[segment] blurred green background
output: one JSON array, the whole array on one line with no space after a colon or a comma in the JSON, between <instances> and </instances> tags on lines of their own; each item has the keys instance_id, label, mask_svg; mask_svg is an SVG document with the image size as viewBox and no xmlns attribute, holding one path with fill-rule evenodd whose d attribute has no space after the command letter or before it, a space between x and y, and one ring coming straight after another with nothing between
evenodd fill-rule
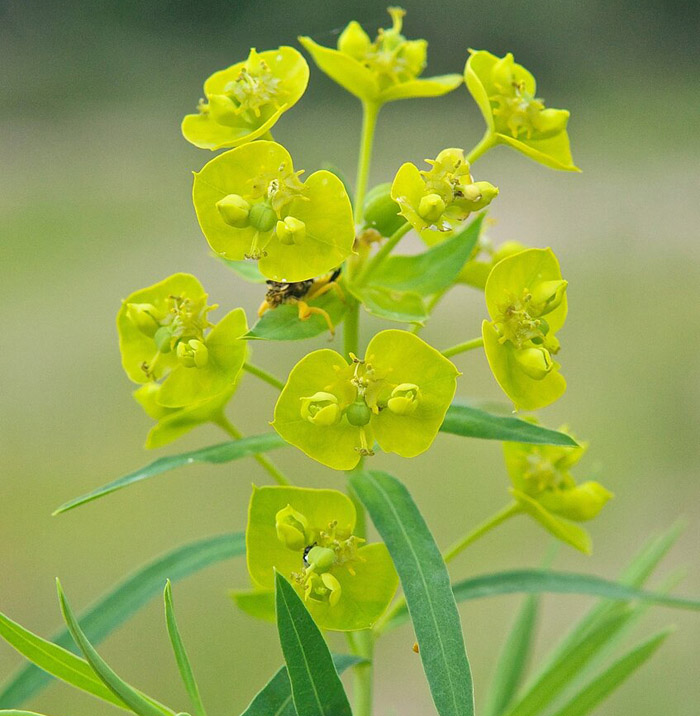
<instances>
[{"instance_id":1,"label":"blurred green background","mask_svg":"<svg viewBox=\"0 0 700 716\"><path fill-rule=\"evenodd\" d=\"M267 481L254 461L179 470L54 519L52 508L157 456L141 449L150 422L130 398L131 386L121 370L113 320L122 297L179 270L195 272L223 311L242 304L252 316L262 289L243 284L209 255L189 200L191 173L213 155L189 146L179 135L180 117L195 108L205 76L258 50L291 43L299 32L331 45L347 21L357 18L370 31L389 23L382 3L309 0L305 2L133 0L46 2L0 2L0 163L0 222L3 310L0 518L0 610L47 637L60 623L52 579L59 575L76 608L84 606L138 565L192 538L243 528L251 481ZM566 422L593 445L576 474L600 479L617 497L591 526L596 550L591 559L562 547L555 567L613 577L647 536L684 516L689 525L663 569L689 568L679 592L700 595L698 444L700 421L698 190L700 88L697 82L699 12L697 3L620 0L585 2L407 2L406 34L430 40L428 75L463 69L467 47L514 53L539 79L539 92L551 106L571 109L570 135L581 175L557 174L501 147L477 163L476 175L501 187L490 235L496 243L509 239L555 248L570 284L570 313L560 358L570 387L564 398L541 415L548 425ZM247 585L244 563L220 565L174 587L180 623L211 713L238 713L282 660L274 629L235 612L226 590ZM499 445L440 436L430 452L411 462L379 456L375 463L404 477L442 546L505 503L507 482ZM482 120L464 87L443 99L399 102L385 108L380 119L372 178L388 181L402 161L433 156L445 146L471 147L482 135ZM698 615L655 609L646 620L647 632L671 622L680 627L658 656L599 710L599 714L697 716L700 682L691 678L700 632ZM309 172L327 159L353 174L360 119L358 104L313 68L306 98L277 124L275 136ZM169 650L159 602L153 603L103 644L102 652L123 677L169 704L187 707ZM379 646L377 713L383 716L417 716L434 712L406 626ZM549 539L522 517L479 543L453 565L454 577L540 563ZM482 695L519 597L469 603L461 609L479 699ZM482 296L470 289L456 288L422 335L439 348L477 335L484 309ZM265 431L275 395L251 377L234 399L229 415L247 432ZM537 649L541 655L591 600L547 596ZM55 714L86 715L113 711L59 684L43 692L30 706ZM503 400L481 354L459 356L461 395ZM321 338L301 345L255 344L255 361L281 375L305 352L328 344ZM342 480L290 449L274 456L299 482L342 487ZM171 449L175 452L222 440L214 428L200 428ZM0 680L20 665L16 654L0 643ZM365 321L366 336L379 324Z\"/></svg>"}]
</instances>

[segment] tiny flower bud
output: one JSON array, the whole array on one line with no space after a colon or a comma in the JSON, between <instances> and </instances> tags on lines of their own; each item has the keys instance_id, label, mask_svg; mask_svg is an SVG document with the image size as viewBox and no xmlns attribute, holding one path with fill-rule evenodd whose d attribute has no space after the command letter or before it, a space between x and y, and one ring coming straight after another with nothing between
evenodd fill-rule
<instances>
[{"instance_id":1,"label":"tiny flower bud","mask_svg":"<svg viewBox=\"0 0 700 716\"><path fill-rule=\"evenodd\" d=\"M271 205L264 201L254 204L251 208L248 217L250 225L261 232L267 232L273 229L278 219L276 212L272 209Z\"/></svg>"},{"instance_id":2,"label":"tiny flower bud","mask_svg":"<svg viewBox=\"0 0 700 716\"><path fill-rule=\"evenodd\" d=\"M305 516L291 507L291 505L287 505L285 508L277 512L275 518L276 533L278 538L288 549L296 551L304 549L308 542L308 522Z\"/></svg>"},{"instance_id":3,"label":"tiny flower bud","mask_svg":"<svg viewBox=\"0 0 700 716\"><path fill-rule=\"evenodd\" d=\"M385 183L373 187L367 194L364 205L364 221L366 226L376 229L383 236L390 236L405 223L405 219L400 215L400 207L391 197L391 183Z\"/></svg>"},{"instance_id":4,"label":"tiny flower bud","mask_svg":"<svg viewBox=\"0 0 700 716\"><path fill-rule=\"evenodd\" d=\"M470 184L460 186L460 191L463 195L465 200L471 203L470 210L476 211L485 207L497 196L499 192L498 188L485 181L480 181Z\"/></svg>"},{"instance_id":5,"label":"tiny flower bud","mask_svg":"<svg viewBox=\"0 0 700 716\"><path fill-rule=\"evenodd\" d=\"M388 401L388 407L391 412L398 415L411 415L416 409L419 401L420 391L417 385L410 383L402 383L394 388Z\"/></svg>"},{"instance_id":6,"label":"tiny flower bud","mask_svg":"<svg viewBox=\"0 0 700 716\"><path fill-rule=\"evenodd\" d=\"M406 41L401 50L401 57L405 60L408 70L412 76L417 76L422 72L426 64L427 44L426 40Z\"/></svg>"},{"instance_id":7,"label":"tiny flower bud","mask_svg":"<svg viewBox=\"0 0 700 716\"><path fill-rule=\"evenodd\" d=\"M304 241L306 234L306 227L304 222L289 215L283 220L278 221L276 225L276 234L282 244L289 245L299 244Z\"/></svg>"},{"instance_id":8,"label":"tiny flower bud","mask_svg":"<svg viewBox=\"0 0 700 716\"><path fill-rule=\"evenodd\" d=\"M446 205L443 199L438 194L432 193L421 198L418 208L418 213L425 221L433 223L439 220L445 210Z\"/></svg>"},{"instance_id":9,"label":"tiny flower bud","mask_svg":"<svg viewBox=\"0 0 700 716\"><path fill-rule=\"evenodd\" d=\"M515 352L515 357L522 370L531 378L535 380L543 380L554 367L549 351L544 348L524 348Z\"/></svg>"},{"instance_id":10,"label":"tiny flower bud","mask_svg":"<svg viewBox=\"0 0 700 716\"><path fill-rule=\"evenodd\" d=\"M172 332L170 328L166 326L158 328L154 335L154 341L158 350L162 353L169 353L172 348Z\"/></svg>"},{"instance_id":11,"label":"tiny flower bud","mask_svg":"<svg viewBox=\"0 0 700 716\"><path fill-rule=\"evenodd\" d=\"M330 606L332 607L337 605L341 596L342 590L340 583L332 574L328 573L321 574L321 579L328 592L328 601Z\"/></svg>"},{"instance_id":12,"label":"tiny flower bud","mask_svg":"<svg viewBox=\"0 0 700 716\"><path fill-rule=\"evenodd\" d=\"M321 573L326 571L332 567L336 561L336 555L333 549L317 546L313 546L306 555L306 562L310 565L314 565L316 573Z\"/></svg>"},{"instance_id":13,"label":"tiny flower bud","mask_svg":"<svg viewBox=\"0 0 700 716\"><path fill-rule=\"evenodd\" d=\"M531 292L532 296L532 301L534 305L543 305L542 313L546 314L557 308L562 302L568 284L567 280L557 280L543 281L534 287Z\"/></svg>"},{"instance_id":14,"label":"tiny flower bud","mask_svg":"<svg viewBox=\"0 0 700 716\"><path fill-rule=\"evenodd\" d=\"M127 317L141 332L150 337L154 336L159 327L158 321L154 317L156 310L152 304L143 303L139 304L133 303L127 304Z\"/></svg>"},{"instance_id":15,"label":"tiny flower bud","mask_svg":"<svg viewBox=\"0 0 700 716\"><path fill-rule=\"evenodd\" d=\"M229 225L236 228L243 228L247 226L249 222L250 205L242 196L235 194L229 194L217 202L216 206L224 221Z\"/></svg>"},{"instance_id":16,"label":"tiny flower bud","mask_svg":"<svg viewBox=\"0 0 700 716\"><path fill-rule=\"evenodd\" d=\"M339 51L361 61L365 57L371 46L371 41L368 35L362 28L358 22L353 21L348 24L339 37L337 46Z\"/></svg>"},{"instance_id":17,"label":"tiny flower bud","mask_svg":"<svg viewBox=\"0 0 700 716\"><path fill-rule=\"evenodd\" d=\"M542 135L552 136L558 134L566 129L569 117L569 112L565 110L547 108L537 112L532 119L535 130Z\"/></svg>"},{"instance_id":18,"label":"tiny flower bud","mask_svg":"<svg viewBox=\"0 0 700 716\"><path fill-rule=\"evenodd\" d=\"M354 426L359 427L365 426L369 423L371 416L371 411L364 400L358 400L358 401L349 406L346 412L346 416L349 423Z\"/></svg>"},{"instance_id":19,"label":"tiny flower bud","mask_svg":"<svg viewBox=\"0 0 700 716\"><path fill-rule=\"evenodd\" d=\"M202 341L195 339L190 339L192 340L179 342L177 346L177 356L181 364L186 367L190 368L194 367L198 368L202 368L208 364L208 350L206 346Z\"/></svg>"},{"instance_id":20,"label":"tiny flower bud","mask_svg":"<svg viewBox=\"0 0 700 716\"><path fill-rule=\"evenodd\" d=\"M337 397L331 393L320 391L311 396L302 398L301 417L316 425L324 427L334 425L340 419L341 415Z\"/></svg>"}]
</instances>

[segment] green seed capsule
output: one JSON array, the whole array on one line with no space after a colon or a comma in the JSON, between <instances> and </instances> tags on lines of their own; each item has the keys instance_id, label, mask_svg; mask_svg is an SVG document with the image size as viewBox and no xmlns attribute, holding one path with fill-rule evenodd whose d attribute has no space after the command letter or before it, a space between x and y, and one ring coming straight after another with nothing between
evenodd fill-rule
<instances>
[{"instance_id":1,"label":"green seed capsule","mask_svg":"<svg viewBox=\"0 0 700 716\"><path fill-rule=\"evenodd\" d=\"M277 214L267 202L259 202L251 207L248 218L250 225L261 232L268 232L274 228L278 220Z\"/></svg>"},{"instance_id":2,"label":"green seed capsule","mask_svg":"<svg viewBox=\"0 0 700 716\"><path fill-rule=\"evenodd\" d=\"M366 425L370 422L371 415L371 411L364 401L365 400L360 400L349 406L346 412L347 419L350 424L357 427L362 427Z\"/></svg>"}]
</instances>

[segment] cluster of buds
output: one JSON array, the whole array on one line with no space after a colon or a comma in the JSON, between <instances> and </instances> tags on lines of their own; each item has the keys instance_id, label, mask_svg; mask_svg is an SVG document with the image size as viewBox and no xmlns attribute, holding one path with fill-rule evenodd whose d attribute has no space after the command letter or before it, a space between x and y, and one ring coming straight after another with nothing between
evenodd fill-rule
<instances>
[{"instance_id":1,"label":"cluster of buds","mask_svg":"<svg viewBox=\"0 0 700 716\"><path fill-rule=\"evenodd\" d=\"M473 212L485 208L498 194L498 189L487 181L475 182L470 172L470 166L464 156L463 150L456 148L449 148L441 151L434 160L425 159L432 169L423 172L411 163L404 163L396 174L391 190L391 198L399 205L401 215L419 232L429 229L435 229L440 232L450 231L453 227L463 221Z\"/></svg>"},{"instance_id":2,"label":"cluster of buds","mask_svg":"<svg viewBox=\"0 0 700 716\"><path fill-rule=\"evenodd\" d=\"M452 363L418 337L405 331L387 330L376 335L370 342L364 360L352 355L350 365L340 354L328 349L312 352L300 361L292 371L276 405L273 426L288 441L327 466L340 470L352 469L362 457L372 455L375 440L384 451L412 457L424 451L432 444L455 392L458 372Z\"/></svg>"}]
</instances>

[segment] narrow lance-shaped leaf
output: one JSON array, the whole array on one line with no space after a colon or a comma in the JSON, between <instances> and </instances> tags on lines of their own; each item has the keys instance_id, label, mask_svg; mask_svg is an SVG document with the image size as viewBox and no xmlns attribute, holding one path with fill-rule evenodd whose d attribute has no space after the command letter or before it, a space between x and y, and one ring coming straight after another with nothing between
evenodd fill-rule
<instances>
[{"instance_id":1,"label":"narrow lance-shaped leaf","mask_svg":"<svg viewBox=\"0 0 700 716\"><path fill-rule=\"evenodd\" d=\"M46 715L28 711L11 709L12 710L0 710L0 716L46 716Z\"/></svg>"},{"instance_id":2,"label":"narrow lance-shaped leaf","mask_svg":"<svg viewBox=\"0 0 700 716\"><path fill-rule=\"evenodd\" d=\"M432 295L450 287L456 280L462 268L470 256L478 240L484 216L483 213L466 227L448 239L439 243L424 253L409 256L393 255L386 258L372 274L369 283L382 286L393 290L412 291L424 296Z\"/></svg>"},{"instance_id":3,"label":"narrow lance-shaped leaf","mask_svg":"<svg viewBox=\"0 0 700 716\"><path fill-rule=\"evenodd\" d=\"M566 705L556 712L555 716L585 716L593 711L598 705L646 662L658 649L674 629L670 628L658 633L627 652L599 675L573 697Z\"/></svg>"},{"instance_id":4,"label":"narrow lance-shaped leaf","mask_svg":"<svg viewBox=\"0 0 700 716\"><path fill-rule=\"evenodd\" d=\"M572 438L560 432L546 428L512 416L494 414L459 401L454 401L448 410L440 431L466 437L535 444L574 446L578 445Z\"/></svg>"},{"instance_id":5,"label":"narrow lance-shaped leaf","mask_svg":"<svg viewBox=\"0 0 700 716\"><path fill-rule=\"evenodd\" d=\"M243 554L245 550L244 535L238 533L219 535L201 540L176 548L136 571L80 615L79 621L84 632L93 644L97 644L160 592L167 577L174 582L184 578L212 564ZM18 706L50 683L50 675L33 665L26 665L0 691L0 707ZM68 630L64 629L52 638L51 642L73 651L75 646Z\"/></svg>"},{"instance_id":6,"label":"narrow lance-shaped leaf","mask_svg":"<svg viewBox=\"0 0 700 716\"><path fill-rule=\"evenodd\" d=\"M452 585L455 599L459 602L513 593L529 593L534 594L542 592L565 594L592 595L619 602L638 601L669 607L696 611L700 610L700 600L672 596L661 593L642 590L596 576L534 569L528 570L515 570L483 575L459 581ZM393 628L407 620L406 607L396 612L385 628Z\"/></svg>"},{"instance_id":7,"label":"narrow lance-shaped leaf","mask_svg":"<svg viewBox=\"0 0 700 716\"><path fill-rule=\"evenodd\" d=\"M57 579L57 589L62 613L71 634L87 661L106 686L125 703L137 716L153 716L174 715L173 711L147 698L120 678L99 655L84 634L64 594L59 581Z\"/></svg>"},{"instance_id":8,"label":"narrow lance-shaped leaf","mask_svg":"<svg viewBox=\"0 0 700 716\"><path fill-rule=\"evenodd\" d=\"M74 687L121 708L129 710L126 704L105 686L88 663L84 660L63 648L41 638L0 613L0 636L28 660L50 675L67 683ZM10 699L3 699L2 704L7 707L12 703Z\"/></svg>"},{"instance_id":9,"label":"narrow lance-shaped leaf","mask_svg":"<svg viewBox=\"0 0 700 716\"><path fill-rule=\"evenodd\" d=\"M202 702L198 686L176 621L172 596L171 580L167 580L164 592L164 597L166 624L176 661L180 674L193 706L195 716L206 716L206 712Z\"/></svg>"},{"instance_id":10,"label":"narrow lance-shaped leaf","mask_svg":"<svg viewBox=\"0 0 700 716\"><path fill-rule=\"evenodd\" d=\"M446 567L435 542L420 512L405 487L390 475L380 472L355 472L350 475L351 485L368 511L376 527L388 548L399 574L420 649L420 655L436 708L441 716L473 716L474 708L471 672L464 644L460 620Z\"/></svg>"},{"instance_id":11,"label":"narrow lance-shaped leaf","mask_svg":"<svg viewBox=\"0 0 700 716\"><path fill-rule=\"evenodd\" d=\"M252 700L241 716L298 716L292 700L291 688L286 667L282 667L275 674ZM343 673L348 667L364 662L364 658L348 655L333 655L333 661L339 674Z\"/></svg>"},{"instance_id":12,"label":"narrow lance-shaped leaf","mask_svg":"<svg viewBox=\"0 0 700 716\"><path fill-rule=\"evenodd\" d=\"M351 716L350 706L327 645L319 629L295 590L281 574L275 573L275 599L279 637L287 668L294 705L297 713L306 716Z\"/></svg>"},{"instance_id":13,"label":"narrow lance-shaped leaf","mask_svg":"<svg viewBox=\"0 0 700 716\"><path fill-rule=\"evenodd\" d=\"M60 514L114 492L130 485L169 471L182 466L197 463L208 463L219 464L262 453L287 445L275 432L261 435L247 437L180 454L160 458L144 467L81 496L68 501L55 510L54 515Z\"/></svg>"}]
</instances>

